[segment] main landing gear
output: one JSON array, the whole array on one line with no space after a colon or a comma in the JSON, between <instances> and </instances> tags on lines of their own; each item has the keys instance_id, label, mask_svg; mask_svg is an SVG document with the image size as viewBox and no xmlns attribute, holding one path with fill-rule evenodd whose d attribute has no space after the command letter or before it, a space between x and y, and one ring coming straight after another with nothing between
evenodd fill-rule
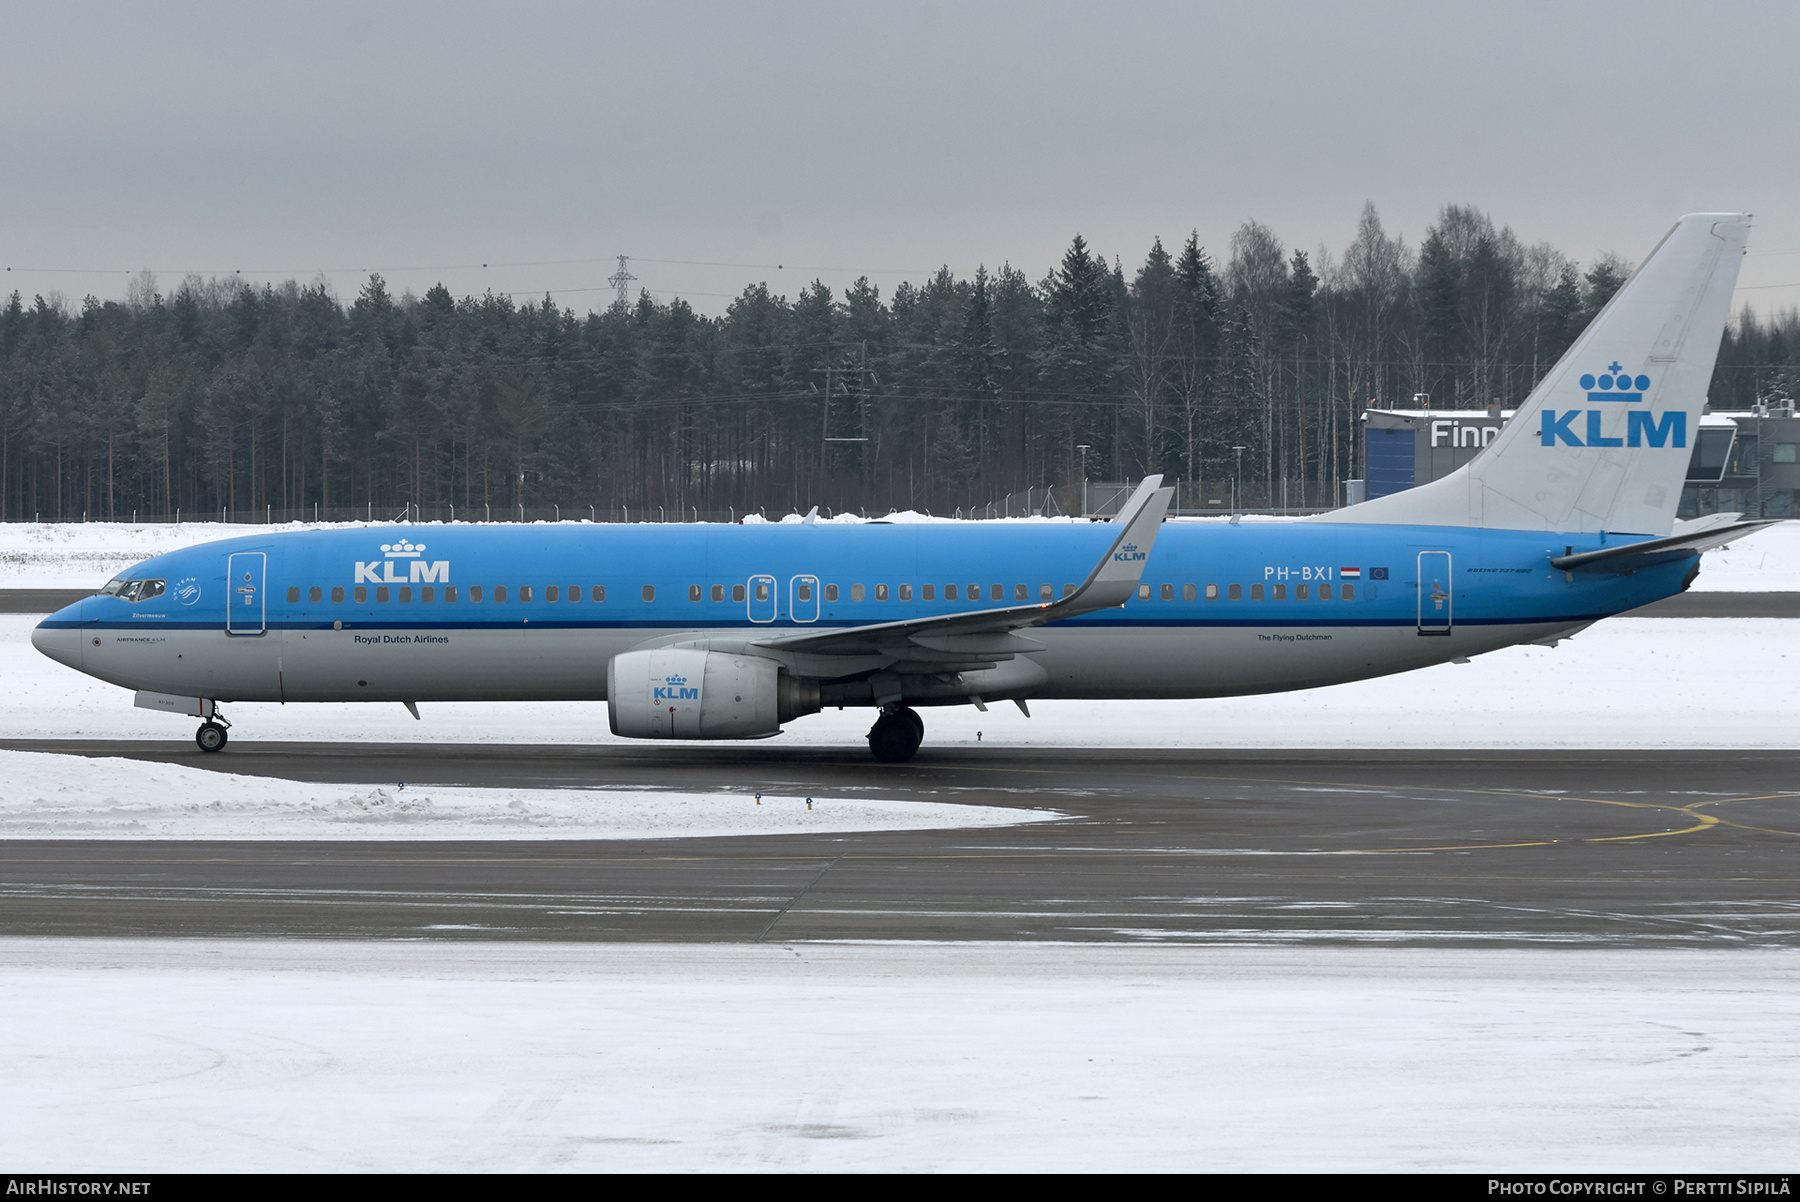
<instances>
[{"instance_id":1,"label":"main landing gear","mask_svg":"<svg viewBox=\"0 0 1800 1202\"><path fill-rule=\"evenodd\" d=\"M923 739L924 727L922 720L914 710L903 706L885 707L867 736L871 752L880 761L886 763L901 763L910 760L918 749Z\"/></svg>"},{"instance_id":2,"label":"main landing gear","mask_svg":"<svg viewBox=\"0 0 1800 1202\"><path fill-rule=\"evenodd\" d=\"M218 752L226 746L228 739L228 729L231 724L215 708L210 719L200 726L196 734L196 743L201 751L207 753Z\"/></svg>"}]
</instances>

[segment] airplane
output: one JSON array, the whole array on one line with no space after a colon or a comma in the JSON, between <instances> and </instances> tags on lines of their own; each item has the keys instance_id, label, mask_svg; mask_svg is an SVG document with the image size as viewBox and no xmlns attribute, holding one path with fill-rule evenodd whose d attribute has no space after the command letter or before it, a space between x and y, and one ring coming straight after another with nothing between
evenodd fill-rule
<instances>
[{"instance_id":1,"label":"airplane","mask_svg":"<svg viewBox=\"0 0 1800 1202\"><path fill-rule=\"evenodd\" d=\"M1745 213L1683 216L1483 451L1453 474L1419 487L1293 522L1164 521L1173 491L1148 476L1110 522L610 525L402 525L246 535L158 555L41 622L31 639L51 659L134 692L137 706L202 719L195 741L207 753L227 746L226 703L400 702L413 713L430 701L606 700L613 734L645 740L762 739L827 706L875 709L869 749L883 763L910 760L924 739L923 708L1071 698L1216 698L1323 686L1425 667L1524 643L1554 644L1596 621L1684 591L1699 572L1699 555L1767 524L1723 514L1679 524L1674 519L1751 221Z\"/></svg>"}]
</instances>

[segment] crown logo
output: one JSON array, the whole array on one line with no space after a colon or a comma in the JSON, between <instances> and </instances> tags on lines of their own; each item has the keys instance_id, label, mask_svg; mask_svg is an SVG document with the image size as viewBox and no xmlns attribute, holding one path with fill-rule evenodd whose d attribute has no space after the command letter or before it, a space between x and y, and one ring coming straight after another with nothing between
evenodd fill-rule
<instances>
[{"instance_id":1,"label":"crown logo","mask_svg":"<svg viewBox=\"0 0 1800 1202\"><path fill-rule=\"evenodd\" d=\"M687 682L687 677L678 674L665 677L665 684L671 687L684 686Z\"/></svg>"},{"instance_id":2,"label":"crown logo","mask_svg":"<svg viewBox=\"0 0 1800 1202\"><path fill-rule=\"evenodd\" d=\"M404 539L397 543L381 545L380 549L385 554L391 557L417 557L426 549L425 544L416 544Z\"/></svg>"},{"instance_id":3,"label":"crown logo","mask_svg":"<svg viewBox=\"0 0 1800 1202\"><path fill-rule=\"evenodd\" d=\"M1651 386L1650 376L1640 374L1634 377L1624 370L1617 360L1610 364L1605 373L1599 375L1585 374L1580 377L1580 386L1588 392L1589 400L1593 402L1641 402L1644 394Z\"/></svg>"}]
</instances>

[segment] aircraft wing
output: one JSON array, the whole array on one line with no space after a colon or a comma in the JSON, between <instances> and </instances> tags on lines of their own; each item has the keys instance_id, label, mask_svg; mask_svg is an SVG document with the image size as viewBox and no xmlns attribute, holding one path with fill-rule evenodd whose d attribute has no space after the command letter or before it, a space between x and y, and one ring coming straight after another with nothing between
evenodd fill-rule
<instances>
[{"instance_id":1,"label":"aircraft wing","mask_svg":"<svg viewBox=\"0 0 1800 1202\"><path fill-rule=\"evenodd\" d=\"M1608 547L1597 550L1551 558L1552 567L1567 572L1626 574L1693 555L1722 546L1755 531L1778 523L1772 520L1715 522L1700 530L1689 530L1666 537Z\"/></svg>"},{"instance_id":2,"label":"aircraft wing","mask_svg":"<svg viewBox=\"0 0 1800 1202\"><path fill-rule=\"evenodd\" d=\"M1060 600L775 637L754 642L750 645L788 652L852 656L883 655L918 663L941 665L943 671L954 671L1042 649L1042 644L1014 632L1125 604L1134 594L1174 492L1161 486L1161 475L1146 477L1111 522L1118 532L1079 588Z\"/></svg>"}]
</instances>

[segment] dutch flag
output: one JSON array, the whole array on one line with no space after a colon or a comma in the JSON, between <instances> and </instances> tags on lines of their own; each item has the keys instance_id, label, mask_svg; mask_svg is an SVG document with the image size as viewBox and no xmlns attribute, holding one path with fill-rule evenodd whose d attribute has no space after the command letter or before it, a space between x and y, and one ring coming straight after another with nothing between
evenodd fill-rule
<instances>
[{"instance_id":1,"label":"dutch flag","mask_svg":"<svg viewBox=\"0 0 1800 1202\"><path fill-rule=\"evenodd\" d=\"M1358 567L1342 567L1338 570L1340 578L1347 579L1360 579L1362 570Z\"/></svg>"}]
</instances>

